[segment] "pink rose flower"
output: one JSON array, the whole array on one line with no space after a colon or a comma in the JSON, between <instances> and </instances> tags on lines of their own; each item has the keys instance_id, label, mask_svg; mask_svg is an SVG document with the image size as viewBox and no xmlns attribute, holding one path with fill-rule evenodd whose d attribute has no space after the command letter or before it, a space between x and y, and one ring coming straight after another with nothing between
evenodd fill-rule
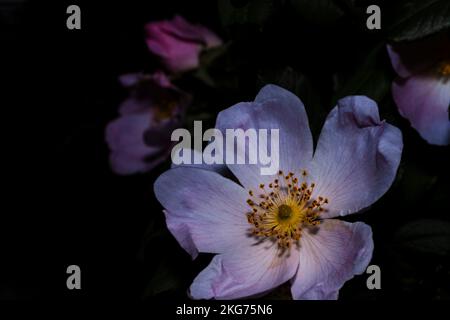
<instances>
[{"instance_id":1,"label":"pink rose flower","mask_svg":"<svg viewBox=\"0 0 450 320\"><path fill-rule=\"evenodd\" d=\"M380 118L377 105L373 100L363 96L352 96L341 99L327 117L315 149L304 105L293 93L274 85L267 85L261 89L254 102L242 102L220 112L215 127L223 132L227 129L280 129L280 172L273 176L259 174L262 164L229 164L225 165L237 179L231 180L217 173L218 166L178 166L162 174L156 181L154 187L155 195L165 209L167 227L182 247L194 258L201 252L216 254L209 265L195 278L190 288L190 296L195 299L235 299L263 294L290 280L292 297L296 299L337 299L340 288L355 275L363 273L371 259L374 246L371 227L361 222L349 223L336 218L356 212L373 204L389 189L395 177L400 161L403 145L401 131Z\"/></svg>"},{"instance_id":2,"label":"pink rose flower","mask_svg":"<svg viewBox=\"0 0 450 320\"><path fill-rule=\"evenodd\" d=\"M146 33L146 39L147 45L150 51L161 58L162 62L168 70L174 73L182 72L194 69L199 66L199 56L202 50L220 46L223 42L218 36L208 29L200 25L195 25L188 22L180 16L176 16L172 21L167 20L148 23L145 27Z\"/></svg>"},{"instance_id":3,"label":"pink rose flower","mask_svg":"<svg viewBox=\"0 0 450 320\"><path fill-rule=\"evenodd\" d=\"M409 120L411 124L428 143L438 145L448 145L450 141L450 123L449 116L450 94L450 39L444 35L439 35L411 43L388 45L387 47L393 67L398 75L392 86L393 97L401 115Z\"/></svg>"}]
</instances>

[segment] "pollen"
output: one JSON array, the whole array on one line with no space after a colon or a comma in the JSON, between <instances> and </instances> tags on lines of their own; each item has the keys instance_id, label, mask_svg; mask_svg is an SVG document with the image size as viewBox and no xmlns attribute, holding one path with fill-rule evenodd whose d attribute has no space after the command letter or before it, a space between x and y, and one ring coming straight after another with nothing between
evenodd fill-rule
<instances>
[{"instance_id":1,"label":"pollen","mask_svg":"<svg viewBox=\"0 0 450 320\"><path fill-rule=\"evenodd\" d=\"M446 61L441 62L438 67L438 72L440 76L446 77L450 77L450 60L446 60Z\"/></svg>"},{"instance_id":2,"label":"pollen","mask_svg":"<svg viewBox=\"0 0 450 320\"><path fill-rule=\"evenodd\" d=\"M276 242L280 248L285 249L291 248L293 244L298 244L302 235L302 231L306 228L316 226L320 224L320 214L327 211L323 206L328 203L328 199L322 196L318 196L314 200L312 197L315 186L315 182L308 182L308 174L306 170L300 170L298 178L294 172L286 173L280 170L276 179L272 182L266 185L260 183L258 191L249 190L250 199L247 199L247 203L251 208L251 212L247 213L247 217L248 223L252 225L250 229L250 234L262 240L270 239Z\"/></svg>"}]
</instances>

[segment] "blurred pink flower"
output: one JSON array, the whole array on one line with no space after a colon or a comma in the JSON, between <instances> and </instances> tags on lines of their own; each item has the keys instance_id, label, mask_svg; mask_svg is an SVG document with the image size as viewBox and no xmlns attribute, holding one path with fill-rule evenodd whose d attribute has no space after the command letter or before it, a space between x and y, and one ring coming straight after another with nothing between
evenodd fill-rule
<instances>
[{"instance_id":1,"label":"blurred pink flower","mask_svg":"<svg viewBox=\"0 0 450 320\"><path fill-rule=\"evenodd\" d=\"M111 151L110 158L111 167L115 173L125 175L148 171L169 157L172 144L170 137L173 130L180 126L186 108L190 101L190 96L172 85L164 73L157 72L151 75L139 74L129 74L119 77L123 86L130 89L130 95L121 105L119 109L120 116L108 124L106 130L106 140Z\"/></svg>"},{"instance_id":2,"label":"blurred pink flower","mask_svg":"<svg viewBox=\"0 0 450 320\"><path fill-rule=\"evenodd\" d=\"M147 45L150 51L160 57L166 68L170 71L174 73L182 72L197 68L199 64L199 56L202 50L220 46L223 42L218 36L208 29L200 25L195 25L188 22L180 16L176 16L172 21L166 20L148 23L145 27L146 33L146 39Z\"/></svg>"},{"instance_id":3,"label":"blurred pink flower","mask_svg":"<svg viewBox=\"0 0 450 320\"><path fill-rule=\"evenodd\" d=\"M450 141L450 123L449 116L450 94L450 41L447 35L439 35L411 43L388 45L387 48L393 67L398 75L392 86L393 97L401 115L409 120L411 124L428 143L439 145L448 145Z\"/></svg>"}]
</instances>

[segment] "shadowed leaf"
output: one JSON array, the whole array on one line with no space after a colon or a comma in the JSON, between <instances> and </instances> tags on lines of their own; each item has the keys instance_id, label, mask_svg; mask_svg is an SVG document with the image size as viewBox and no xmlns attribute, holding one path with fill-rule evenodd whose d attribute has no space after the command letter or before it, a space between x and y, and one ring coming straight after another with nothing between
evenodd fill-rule
<instances>
[{"instance_id":1,"label":"shadowed leaf","mask_svg":"<svg viewBox=\"0 0 450 320\"><path fill-rule=\"evenodd\" d=\"M411 0L403 3L399 10L403 15L396 19L389 28L391 29L390 38L394 41L408 41L418 39L450 27L450 1L446 0Z\"/></svg>"},{"instance_id":2,"label":"shadowed leaf","mask_svg":"<svg viewBox=\"0 0 450 320\"><path fill-rule=\"evenodd\" d=\"M395 239L396 244L404 248L415 251L426 253L431 253L441 255L445 255L450 253L450 223L445 221L426 219L413 221L400 228L396 234Z\"/></svg>"}]
</instances>

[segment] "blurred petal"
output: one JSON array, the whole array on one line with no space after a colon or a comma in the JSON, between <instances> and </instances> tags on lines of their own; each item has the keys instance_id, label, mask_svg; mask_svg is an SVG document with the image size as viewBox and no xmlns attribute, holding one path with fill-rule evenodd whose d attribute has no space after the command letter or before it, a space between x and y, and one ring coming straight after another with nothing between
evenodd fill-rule
<instances>
[{"instance_id":1,"label":"blurred petal","mask_svg":"<svg viewBox=\"0 0 450 320\"><path fill-rule=\"evenodd\" d=\"M450 42L447 35L444 32L433 36L412 42L400 43L393 45L387 45L388 54L389 54L393 68L400 77L406 78L416 73L422 72L434 66L437 62L450 56Z\"/></svg>"},{"instance_id":2,"label":"blurred petal","mask_svg":"<svg viewBox=\"0 0 450 320\"><path fill-rule=\"evenodd\" d=\"M249 209L246 202L247 194L243 188L230 180L225 178L214 172L191 167L179 167L163 173L155 182L154 189L157 198L166 210L166 221L169 229L182 246L194 257L198 254L194 247L200 252L217 253L225 252L231 248L239 248L240 244L246 239L249 227L246 216Z\"/></svg>"},{"instance_id":3,"label":"blurred petal","mask_svg":"<svg viewBox=\"0 0 450 320\"><path fill-rule=\"evenodd\" d=\"M163 161L159 158L164 157L160 147L150 147L144 144L144 134L150 125L150 117L148 113L137 113L121 117L109 123L106 129L106 140L111 150L110 159L112 170L119 174L129 174L146 171Z\"/></svg>"},{"instance_id":4,"label":"blurred petal","mask_svg":"<svg viewBox=\"0 0 450 320\"><path fill-rule=\"evenodd\" d=\"M198 57L202 48L201 44L190 41L185 41L176 37L169 33L166 33L164 29L160 25L154 24L149 24L146 29L147 31L147 46L151 52L161 57L165 65L170 71L175 72L187 71L188 70L197 67L199 63Z\"/></svg>"},{"instance_id":5,"label":"blurred petal","mask_svg":"<svg viewBox=\"0 0 450 320\"><path fill-rule=\"evenodd\" d=\"M110 163L112 171L120 175L128 175L147 172L151 170L166 160L168 155L164 150L153 150L146 153L144 157L139 157L131 155L126 153L112 152L110 155Z\"/></svg>"},{"instance_id":6,"label":"blurred petal","mask_svg":"<svg viewBox=\"0 0 450 320\"><path fill-rule=\"evenodd\" d=\"M162 88L169 89L173 89L175 88L170 81L169 77L163 72L158 70L151 74L137 73L122 74L124 75L119 76L119 81L121 85L127 88L131 88L137 85L141 82L145 81L149 81L153 82L157 85Z\"/></svg>"},{"instance_id":7,"label":"blurred petal","mask_svg":"<svg viewBox=\"0 0 450 320\"><path fill-rule=\"evenodd\" d=\"M204 26L192 24L187 21L181 16L176 16L173 20L173 24L166 25L168 31L172 32L179 37L189 40L196 41L201 43L207 48L211 48L219 46L222 44L222 40L214 33Z\"/></svg>"},{"instance_id":8,"label":"blurred petal","mask_svg":"<svg viewBox=\"0 0 450 320\"><path fill-rule=\"evenodd\" d=\"M163 58L165 66L172 72L182 72L197 68L199 64L199 55L202 49L200 45L195 43L186 43L180 42L171 38L167 38L164 43L165 47L160 50L164 53L158 54ZM147 43L149 47L152 51L156 51L155 47L161 45L151 40L148 40Z\"/></svg>"},{"instance_id":9,"label":"blurred petal","mask_svg":"<svg viewBox=\"0 0 450 320\"><path fill-rule=\"evenodd\" d=\"M359 96L353 96L339 100L338 105L329 114L322 130L314 156L311 179L316 183L314 197L321 196L329 199L329 203L325 207L329 211L320 216L325 218L352 213L371 205L385 193L391 185L395 177L400 160L403 144L400 130L379 119L378 109L376 103L367 97Z\"/></svg>"},{"instance_id":10,"label":"blurred petal","mask_svg":"<svg viewBox=\"0 0 450 320\"><path fill-rule=\"evenodd\" d=\"M252 296L272 289L284 283L293 277L298 267L298 250L291 250L290 256L284 255L280 256L277 244L267 241L263 243L255 244L247 240L234 250L215 256L209 266L202 271L194 280L190 288L190 294L195 299L234 299Z\"/></svg>"},{"instance_id":11,"label":"blurred petal","mask_svg":"<svg viewBox=\"0 0 450 320\"><path fill-rule=\"evenodd\" d=\"M393 83L392 90L394 99L402 116L408 119L413 127L419 132L421 136L431 144L442 145L448 145L450 142L450 123L449 116L450 94L450 81L441 79L425 74L421 74L404 80L398 79Z\"/></svg>"},{"instance_id":12,"label":"blurred petal","mask_svg":"<svg viewBox=\"0 0 450 320\"><path fill-rule=\"evenodd\" d=\"M304 232L301 241L299 262L299 267L291 288L293 299L300 299L323 300L337 299L339 289L349 280L355 275L363 273L371 260L373 249L373 245L372 232L370 227L362 222L350 223L337 220L325 220L314 233Z\"/></svg>"},{"instance_id":13,"label":"blurred petal","mask_svg":"<svg viewBox=\"0 0 450 320\"><path fill-rule=\"evenodd\" d=\"M139 73L122 75L118 80L130 90L130 95L119 107L120 117L107 125L106 132L106 140L111 150L110 161L112 170L119 174L131 174L149 171L166 159L170 153L172 143L170 137L173 130L180 126L187 107L191 100L191 96L172 85L164 73L158 71L152 74L145 74Z\"/></svg>"},{"instance_id":14,"label":"blurred petal","mask_svg":"<svg viewBox=\"0 0 450 320\"><path fill-rule=\"evenodd\" d=\"M280 158L279 169L287 171L297 172L308 165L311 159L313 147L312 142L312 138L305 109L300 99L288 91L280 87L273 85L267 85L261 89L254 102L246 103L239 103L219 113L217 118L216 127L225 133L225 129L235 129L240 128L244 130L251 129L279 129L279 154ZM267 167L267 165L262 165L258 160L258 164L247 164L243 165L237 164L227 164L230 169L245 188L252 188L256 186L260 183L266 183L272 180L273 176L268 175L262 176L260 172L261 167ZM268 143L270 147L270 135L269 133ZM256 144L250 148L258 148Z\"/></svg>"},{"instance_id":15,"label":"blurred petal","mask_svg":"<svg viewBox=\"0 0 450 320\"><path fill-rule=\"evenodd\" d=\"M145 131L144 136L144 141L147 146L152 147L165 147L170 154L170 147L173 146L173 142L171 140L171 135L174 129L178 128L180 124L180 120L174 117L170 118L158 119L152 118L152 122L150 127ZM148 115L154 115L151 111Z\"/></svg>"},{"instance_id":16,"label":"blurred petal","mask_svg":"<svg viewBox=\"0 0 450 320\"><path fill-rule=\"evenodd\" d=\"M125 115L144 112L149 109L153 106L153 103L150 98L146 99L139 98L133 97L131 96L123 101L120 105L119 108L119 112L121 115Z\"/></svg>"},{"instance_id":17,"label":"blurred petal","mask_svg":"<svg viewBox=\"0 0 450 320\"><path fill-rule=\"evenodd\" d=\"M155 73L149 74L137 73L129 74L125 74L119 77L119 81L122 85L130 90L130 96L119 106L119 113L122 115L146 111L153 107L161 109L166 104L171 101L179 101L179 106L186 105L190 102L190 97L187 93L183 92L173 85L167 75L160 71L156 71Z\"/></svg>"},{"instance_id":18,"label":"blurred petal","mask_svg":"<svg viewBox=\"0 0 450 320\"><path fill-rule=\"evenodd\" d=\"M146 40L149 50L153 53L161 57L166 67L173 72L184 72L198 67L199 63L199 57L200 53L203 49L218 46L223 42L216 35L203 26L191 24L181 17L177 15L172 21L160 21L148 23L145 28L147 36Z\"/></svg>"},{"instance_id":19,"label":"blurred petal","mask_svg":"<svg viewBox=\"0 0 450 320\"><path fill-rule=\"evenodd\" d=\"M119 82L120 82L122 86L129 88L137 84L140 80L142 76L142 74L140 73L129 73L131 74L126 74L119 76Z\"/></svg>"}]
</instances>

